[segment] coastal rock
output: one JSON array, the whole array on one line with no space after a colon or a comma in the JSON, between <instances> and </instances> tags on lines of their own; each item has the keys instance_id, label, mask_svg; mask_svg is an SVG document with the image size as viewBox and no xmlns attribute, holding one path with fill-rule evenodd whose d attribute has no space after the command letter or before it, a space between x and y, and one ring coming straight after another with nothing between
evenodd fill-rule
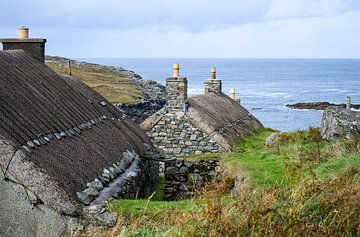
<instances>
[{"instance_id":1,"label":"coastal rock","mask_svg":"<svg viewBox=\"0 0 360 237\"><path fill-rule=\"evenodd\" d=\"M333 140L337 138L347 138L349 139L360 135L360 112L350 110L335 106L331 106L324 110L320 129L322 138L326 140Z\"/></svg>"},{"instance_id":2,"label":"coastal rock","mask_svg":"<svg viewBox=\"0 0 360 237\"><path fill-rule=\"evenodd\" d=\"M319 110L323 110L329 107L330 106L337 106L343 108L347 107L346 106L345 104L335 104L327 102L307 102L303 103L299 103L291 104L287 104L286 107L293 109L310 109ZM360 109L360 105L358 104L351 104L351 108L358 109Z\"/></svg>"},{"instance_id":3,"label":"coastal rock","mask_svg":"<svg viewBox=\"0 0 360 237\"><path fill-rule=\"evenodd\" d=\"M134 80L129 80L129 84L133 84L140 90L143 92L144 97L138 102L130 104L117 104L116 107L122 112L132 119L134 121L138 123L142 122L147 118L158 111L166 105L165 87L164 86L154 81L150 80L136 79L132 79Z\"/></svg>"}]
</instances>

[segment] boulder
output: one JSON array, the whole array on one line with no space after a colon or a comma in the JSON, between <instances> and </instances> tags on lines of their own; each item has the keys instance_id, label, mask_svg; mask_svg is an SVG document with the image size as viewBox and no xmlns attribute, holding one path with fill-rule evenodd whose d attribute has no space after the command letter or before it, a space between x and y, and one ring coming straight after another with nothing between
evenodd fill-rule
<instances>
[{"instance_id":1,"label":"boulder","mask_svg":"<svg viewBox=\"0 0 360 237\"><path fill-rule=\"evenodd\" d=\"M278 137L278 134L276 133L274 133L272 134L265 139L264 144L267 146L271 145Z\"/></svg>"},{"instance_id":2,"label":"boulder","mask_svg":"<svg viewBox=\"0 0 360 237\"><path fill-rule=\"evenodd\" d=\"M339 138L345 138L349 139L360 135L360 112L346 109L340 107L334 106L330 106L324 110L320 129L322 138L329 141Z\"/></svg>"}]
</instances>

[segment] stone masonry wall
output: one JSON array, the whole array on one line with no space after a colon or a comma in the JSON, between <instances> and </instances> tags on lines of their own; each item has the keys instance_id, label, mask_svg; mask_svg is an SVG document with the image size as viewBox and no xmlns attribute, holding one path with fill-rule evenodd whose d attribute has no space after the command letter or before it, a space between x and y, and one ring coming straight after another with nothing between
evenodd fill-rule
<instances>
[{"instance_id":1,"label":"stone masonry wall","mask_svg":"<svg viewBox=\"0 0 360 237\"><path fill-rule=\"evenodd\" d=\"M30 54L34 57L41 62L44 62L45 60L45 43L41 42L35 42L31 43L27 42L21 43L17 42L13 43L8 42L4 43L3 44L3 50L13 50L20 49Z\"/></svg>"},{"instance_id":2,"label":"stone masonry wall","mask_svg":"<svg viewBox=\"0 0 360 237\"><path fill-rule=\"evenodd\" d=\"M178 115L172 113L168 113L149 131L146 133L151 137L153 142L156 147L162 150L165 154L170 155L185 155L192 154L215 153L223 152L222 151L218 144L214 141L205 133L201 130L193 125L191 121L186 114Z\"/></svg>"},{"instance_id":3,"label":"stone masonry wall","mask_svg":"<svg viewBox=\"0 0 360 237\"><path fill-rule=\"evenodd\" d=\"M222 91L222 82L221 80L211 79L209 80L205 80L204 84L205 88L205 94L207 94L211 92L221 93Z\"/></svg>"},{"instance_id":4,"label":"stone masonry wall","mask_svg":"<svg viewBox=\"0 0 360 237\"><path fill-rule=\"evenodd\" d=\"M165 176L165 200L175 200L194 197L195 193L195 188L203 187L206 181L210 181L218 175L220 175L220 164L219 160L207 158L207 159L194 160L178 158L174 160L166 163Z\"/></svg>"},{"instance_id":5,"label":"stone masonry wall","mask_svg":"<svg viewBox=\"0 0 360 237\"><path fill-rule=\"evenodd\" d=\"M166 105L168 110L171 111L182 111L187 99L187 78L183 77L177 78L170 77L166 79Z\"/></svg>"}]
</instances>

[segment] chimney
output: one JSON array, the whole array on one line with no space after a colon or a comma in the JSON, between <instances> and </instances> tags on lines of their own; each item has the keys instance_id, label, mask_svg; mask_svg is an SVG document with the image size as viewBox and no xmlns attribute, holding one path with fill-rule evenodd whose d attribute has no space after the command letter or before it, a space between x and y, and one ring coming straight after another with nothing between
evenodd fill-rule
<instances>
[{"instance_id":1,"label":"chimney","mask_svg":"<svg viewBox=\"0 0 360 237\"><path fill-rule=\"evenodd\" d=\"M234 100L240 104L241 100L240 102L240 97L236 97L236 93L235 88L231 88L230 91L230 98Z\"/></svg>"},{"instance_id":2,"label":"chimney","mask_svg":"<svg viewBox=\"0 0 360 237\"><path fill-rule=\"evenodd\" d=\"M204 84L205 86L205 94L207 94L211 92L220 93L222 92L222 81L217 79L216 78L216 68L214 67L212 67L211 71L211 75L209 80L205 80Z\"/></svg>"},{"instance_id":3,"label":"chimney","mask_svg":"<svg viewBox=\"0 0 360 237\"><path fill-rule=\"evenodd\" d=\"M185 77L180 77L179 74L180 67L179 64L174 64L173 67L173 76L171 77L166 78L166 97L167 101L166 105L169 112L177 112L186 111L187 90L188 88L187 82L187 78Z\"/></svg>"},{"instance_id":4,"label":"chimney","mask_svg":"<svg viewBox=\"0 0 360 237\"><path fill-rule=\"evenodd\" d=\"M24 26L22 26L22 27L18 29L18 36L19 34L18 38L21 39L25 39L29 38L29 29Z\"/></svg>"},{"instance_id":5,"label":"chimney","mask_svg":"<svg viewBox=\"0 0 360 237\"><path fill-rule=\"evenodd\" d=\"M45 47L46 39L36 38L29 38L29 29L23 26L22 27L18 29L18 38L6 38L0 39L0 43L1 41L3 45L3 50L23 50L28 53L41 62L45 63Z\"/></svg>"}]
</instances>

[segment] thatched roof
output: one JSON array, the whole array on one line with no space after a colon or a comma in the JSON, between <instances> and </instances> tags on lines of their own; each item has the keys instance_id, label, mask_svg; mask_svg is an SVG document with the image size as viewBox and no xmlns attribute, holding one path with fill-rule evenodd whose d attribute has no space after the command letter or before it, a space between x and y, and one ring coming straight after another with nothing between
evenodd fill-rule
<instances>
[{"instance_id":1,"label":"thatched roof","mask_svg":"<svg viewBox=\"0 0 360 237\"><path fill-rule=\"evenodd\" d=\"M247 110L238 103L223 93L218 93L212 92L205 95L199 95L188 98L189 108L188 116L190 116L195 124L207 133L226 150L229 151L231 147L240 137L248 134L253 130L261 128L262 126L261 122L247 111Z\"/></svg>"},{"instance_id":2,"label":"thatched roof","mask_svg":"<svg viewBox=\"0 0 360 237\"><path fill-rule=\"evenodd\" d=\"M36 60L21 50L0 51L0 166L5 167L9 166L9 172L16 176L16 178L33 192L45 203L60 211L71 214L75 211L77 202L75 193L86 188L86 184L102 173L103 168L111 165L116 162L124 151L132 150L141 155L145 150L144 143L151 144L150 140L142 130L96 92L80 81L68 76L60 76L44 64ZM34 145L34 140L42 144L34 149L26 149L22 148ZM57 139L54 134L66 135L64 139ZM91 129L81 129L87 122ZM19 148L15 155L11 160L12 155Z\"/></svg>"},{"instance_id":3,"label":"thatched roof","mask_svg":"<svg viewBox=\"0 0 360 237\"><path fill-rule=\"evenodd\" d=\"M215 141L219 144L224 151L231 151L232 146L241 136L246 135L253 131L262 127L263 126L259 120L252 115L243 107L239 103L222 93L211 92L205 95L199 95L187 98L189 106L185 116L187 116L195 126L205 132ZM162 109L145 120L140 126L145 130L150 130L163 118L166 113L166 109Z\"/></svg>"}]
</instances>

